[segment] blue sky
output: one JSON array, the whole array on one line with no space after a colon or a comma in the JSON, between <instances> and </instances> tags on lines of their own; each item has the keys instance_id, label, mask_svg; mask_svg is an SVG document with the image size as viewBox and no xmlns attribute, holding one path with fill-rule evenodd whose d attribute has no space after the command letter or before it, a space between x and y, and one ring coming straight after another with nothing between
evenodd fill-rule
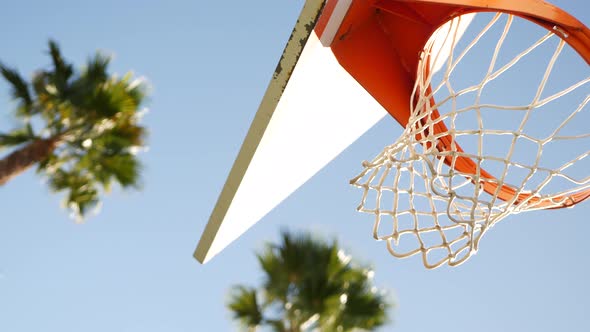
<instances>
[{"instance_id":1,"label":"blue sky","mask_svg":"<svg viewBox=\"0 0 590 332\"><path fill-rule=\"evenodd\" d=\"M308 230L336 238L353 256L376 267L376 285L389 290L397 304L391 329L402 332L439 330L470 331L589 331L588 313L590 293L587 251L589 202L568 210L526 213L502 221L483 238L480 252L466 264L454 269L425 270L418 259L394 260L385 250L384 244L372 241L370 218L354 212L360 193L347 183L356 174L362 160L370 158L402 132L391 118L380 123L232 245L203 267L191 255L304 1L206 1L94 1L21 1L5 4L0 12L0 60L29 75L34 69L49 64L45 52L48 37L58 40L66 57L78 64L98 48L114 55L112 70L122 74L129 70L148 78L153 88L145 123L150 128L149 151L141 157L145 165L143 192L114 192L105 199L102 212L82 225L75 224L33 171L26 173L0 189L0 331L228 331L236 329L224 305L231 284L256 284L261 281L253 252L266 241L278 239L279 229ZM590 23L589 4L584 0L553 1L586 23ZM12 127L7 85L0 82L0 130Z\"/></svg>"}]
</instances>

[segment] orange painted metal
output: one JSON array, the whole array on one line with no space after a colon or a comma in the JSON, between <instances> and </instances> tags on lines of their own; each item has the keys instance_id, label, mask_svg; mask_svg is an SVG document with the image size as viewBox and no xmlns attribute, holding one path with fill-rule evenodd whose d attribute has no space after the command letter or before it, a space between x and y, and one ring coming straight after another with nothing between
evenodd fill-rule
<instances>
[{"instance_id":1,"label":"orange painted metal","mask_svg":"<svg viewBox=\"0 0 590 332\"><path fill-rule=\"evenodd\" d=\"M430 36L443 24L460 15L476 12L502 12L516 15L533 22L555 33L564 40L590 65L590 31L586 26L564 11L542 0L354 0L337 33L331 48L339 62L402 126L406 126L410 116L410 100L415 81L419 57ZM554 208L569 207L590 197L590 190L581 191L568 196L556 197L544 200L530 194L520 194L516 198L517 190L510 186L498 183L494 176L480 168L479 172L480 184L484 191L505 201L514 200L514 205L526 201L526 208ZM436 144L440 151L462 150L458 143L453 141L451 135L444 135L448 130L443 122L438 122L434 129L436 134L443 134ZM478 165L471 159L466 157L447 158L445 163L460 172L467 174L476 174ZM434 111L432 118L438 117L438 111Z\"/></svg>"},{"instance_id":2,"label":"orange painted metal","mask_svg":"<svg viewBox=\"0 0 590 332\"><path fill-rule=\"evenodd\" d=\"M321 16L319 17L317 22L314 28L314 31L318 37L320 39L324 32L330 18L334 12L336 5L338 1L334 1L329 1L326 3L324 5Z\"/></svg>"}]
</instances>

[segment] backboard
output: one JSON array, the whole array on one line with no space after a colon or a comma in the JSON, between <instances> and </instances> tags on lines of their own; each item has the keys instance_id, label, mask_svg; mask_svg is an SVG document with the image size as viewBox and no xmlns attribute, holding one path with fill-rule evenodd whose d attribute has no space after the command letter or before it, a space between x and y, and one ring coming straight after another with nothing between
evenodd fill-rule
<instances>
[{"instance_id":1,"label":"backboard","mask_svg":"<svg viewBox=\"0 0 590 332\"><path fill-rule=\"evenodd\" d=\"M328 47L351 1L332 1L314 0L306 2L299 17L240 150L201 238L194 256L203 263L209 260L242 234L310 178L386 114L382 107L355 82L338 63ZM340 118L337 126L330 126L336 117ZM346 100L342 99L342 95L355 97Z\"/></svg>"}]
</instances>

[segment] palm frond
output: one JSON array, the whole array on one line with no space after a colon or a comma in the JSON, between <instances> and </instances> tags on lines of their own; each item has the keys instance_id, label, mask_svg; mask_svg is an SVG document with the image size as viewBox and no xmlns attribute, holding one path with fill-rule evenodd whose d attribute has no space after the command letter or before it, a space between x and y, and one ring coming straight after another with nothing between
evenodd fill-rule
<instances>
[{"instance_id":1,"label":"palm frond","mask_svg":"<svg viewBox=\"0 0 590 332\"><path fill-rule=\"evenodd\" d=\"M270 326L274 332L287 332L288 330L283 321L284 320L278 319L269 319L265 321L266 325Z\"/></svg>"},{"instance_id":2,"label":"palm frond","mask_svg":"<svg viewBox=\"0 0 590 332\"><path fill-rule=\"evenodd\" d=\"M64 92L67 87L67 83L69 79L70 79L74 72L73 67L71 64L66 63L61 54L58 44L55 41L51 40L49 42L49 52L52 59L53 64L54 68L53 75L54 82L58 91Z\"/></svg>"},{"instance_id":3,"label":"palm frond","mask_svg":"<svg viewBox=\"0 0 590 332\"><path fill-rule=\"evenodd\" d=\"M341 326L346 327L345 330L352 330L352 328L360 328L366 330L371 330L383 325L387 322L387 310L392 306L383 296L366 291L355 291L354 286L347 295L347 302L339 318Z\"/></svg>"},{"instance_id":4,"label":"palm frond","mask_svg":"<svg viewBox=\"0 0 590 332\"><path fill-rule=\"evenodd\" d=\"M66 191L65 205L72 213L77 220L81 220L86 214L98 206L99 202L99 193L93 182L91 177L83 173L75 171L68 171L61 169L59 169L50 176L50 187L56 192Z\"/></svg>"},{"instance_id":5,"label":"palm frond","mask_svg":"<svg viewBox=\"0 0 590 332\"><path fill-rule=\"evenodd\" d=\"M30 115L32 108L33 103L29 89L29 85L15 69L11 69L0 63L0 72L3 77L10 83L11 87L11 94L14 99L19 101L21 110L16 114Z\"/></svg>"},{"instance_id":6,"label":"palm frond","mask_svg":"<svg viewBox=\"0 0 590 332\"><path fill-rule=\"evenodd\" d=\"M92 84L96 86L105 82L108 80L108 73L107 69L111 59L107 56L97 52L94 56L88 59L85 69L82 72L81 76L88 84Z\"/></svg>"},{"instance_id":7,"label":"palm frond","mask_svg":"<svg viewBox=\"0 0 590 332\"><path fill-rule=\"evenodd\" d=\"M101 158L99 162L103 170L111 174L123 188L130 187L139 187L139 176L141 169L141 165L137 159L132 155L128 153L121 153Z\"/></svg>"},{"instance_id":8,"label":"palm frond","mask_svg":"<svg viewBox=\"0 0 590 332\"><path fill-rule=\"evenodd\" d=\"M323 317L323 323L330 326L341 326L344 331L351 331L355 329L372 330L383 325L388 321L387 312L392 305L384 293L379 293L367 276L366 270L360 269L354 269L348 274L347 287L341 290L341 294L337 297L333 298L331 304L328 308L329 314Z\"/></svg>"},{"instance_id":9,"label":"palm frond","mask_svg":"<svg viewBox=\"0 0 590 332\"><path fill-rule=\"evenodd\" d=\"M6 134L0 134L0 149L16 146L24 143L29 142L35 138L32 134L32 128L28 125L22 128L16 129Z\"/></svg>"},{"instance_id":10,"label":"palm frond","mask_svg":"<svg viewBox=\"0 0 590 332\"><path fill-rule=\"evenodd\" d=\"M255 289L241 286L237 286L232 289L231 298L228 304L228 308L232 311L233 318L241 322L242 325L249 328L254 328L261 324L263 320L262 312L257 300L257 294Z\"/></svg>"}]
</instances>

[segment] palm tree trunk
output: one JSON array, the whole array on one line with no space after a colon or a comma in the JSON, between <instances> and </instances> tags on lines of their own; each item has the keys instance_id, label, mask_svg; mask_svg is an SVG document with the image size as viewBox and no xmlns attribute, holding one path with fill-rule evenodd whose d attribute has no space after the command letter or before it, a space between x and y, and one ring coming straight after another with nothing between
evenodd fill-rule
<instances>
[{"instance_id":1,"label":"palm tree trunk","mask_svg":"<svg viewBox=\"0 0 590 332\"><path fill-rule=\"evenodd\" d=\"M4 185L14 177L22 173L35 164L47 158L55 149L60 144L60 137L53 137L46 139L39 139L34 141L11 153L2 159L0 161L0 186Z\"/></svg>"}]
</instances>

